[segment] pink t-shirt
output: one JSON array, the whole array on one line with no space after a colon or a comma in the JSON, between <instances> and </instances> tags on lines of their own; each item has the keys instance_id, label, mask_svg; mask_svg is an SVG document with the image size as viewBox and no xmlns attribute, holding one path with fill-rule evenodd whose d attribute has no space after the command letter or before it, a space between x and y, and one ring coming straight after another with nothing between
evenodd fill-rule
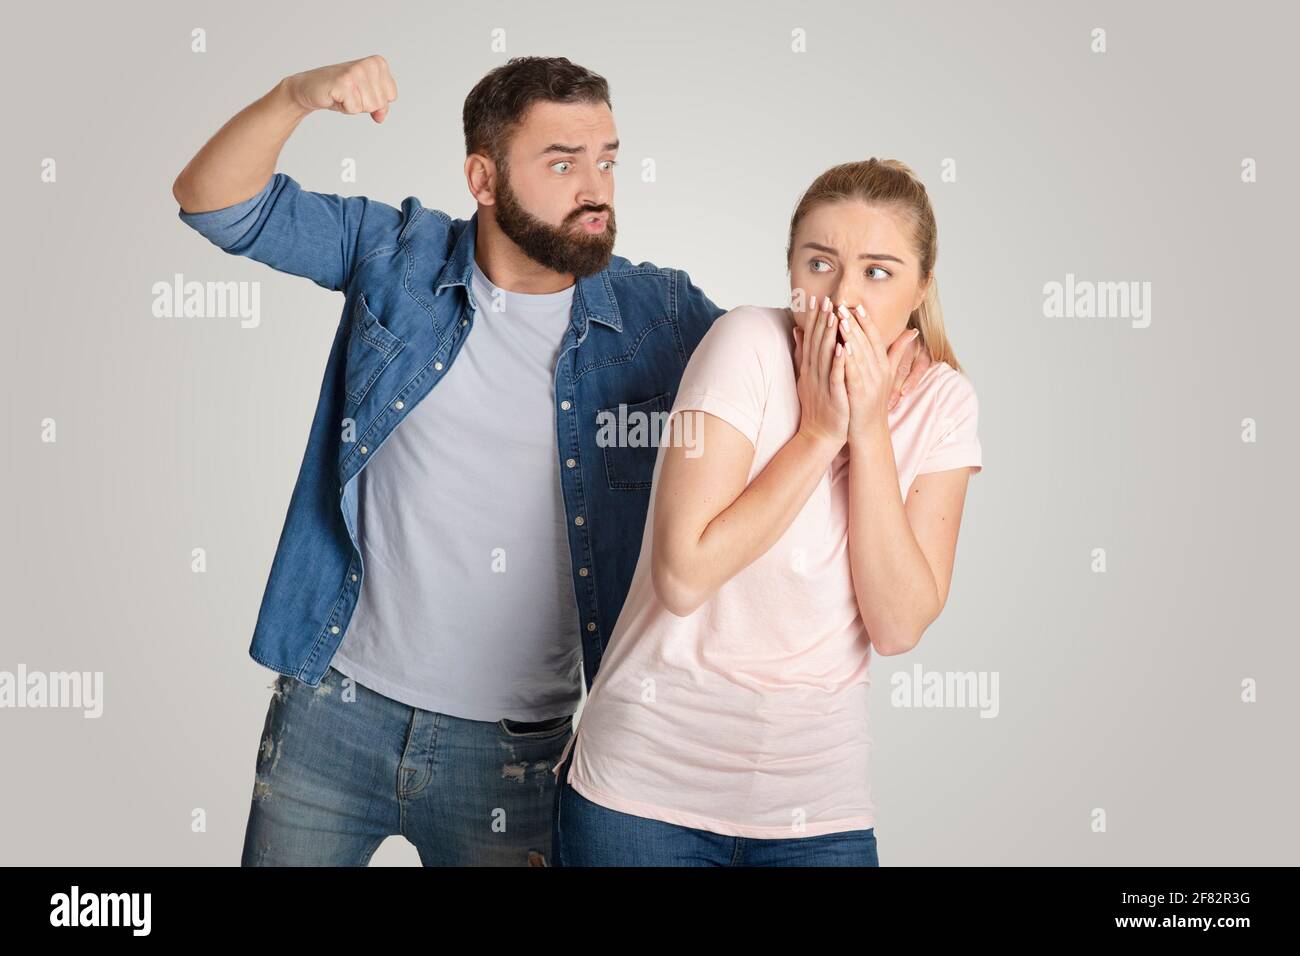
<instances>
[{"instance_id":1,"label":"pink t-shirt","mask_svg":"<svg viewBox=\"0 0 1300 956\"><path fill-rule=\"evenodd\" d=\"M652 585L653 494L630 589L569 747L575 749L568 783L589 800L618 811L727 835L760 838L812 836L875 826L870 789L868 708L870 644L853 592L848 549L848 447L839 454L783 537L687 617L667 611ZM797 430L801 418L793 360L792 320L784 309L742 305L719 317L693 353L679 386L672 412L695 409L717 415L745 434L755 446L750 483ZM968 379L946 363L934 363L888 416L902 497L918 474L968 466L981 470L976 395ZM667 439L662 436L654 476L656 486Z\"/></svg>"}]
</instances>

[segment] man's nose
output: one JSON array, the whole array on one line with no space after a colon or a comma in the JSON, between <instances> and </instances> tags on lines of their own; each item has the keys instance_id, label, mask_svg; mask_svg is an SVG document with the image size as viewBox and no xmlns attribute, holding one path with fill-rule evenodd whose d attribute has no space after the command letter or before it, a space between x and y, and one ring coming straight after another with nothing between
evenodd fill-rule
<instances>
[{"instance_id":1,"label":"man's nose","mask_svg":"<svg viewBox=\"0 0 1300 956\"><path fill-rule=\"evenodd\" d=\"M593 168L588 168L583 177L576 199L580 208L606 207L609 202L610 187L599 171Z\"/></svg>"}]
</instances>

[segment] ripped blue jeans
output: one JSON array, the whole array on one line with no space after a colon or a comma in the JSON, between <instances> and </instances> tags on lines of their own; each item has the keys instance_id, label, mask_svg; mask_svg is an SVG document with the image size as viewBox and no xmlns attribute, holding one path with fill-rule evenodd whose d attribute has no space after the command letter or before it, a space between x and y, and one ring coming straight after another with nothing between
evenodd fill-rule
<instances>
[{"instance_id":1,"label":"ripped blue jeans","mask_svg":"<svg viewBox=\"0 0 1300 956\"><path fill-rule=\"evenodd\" d=\"M241 862L245 866L365 866L384 838L400 834L415 845L425 866L550 866L555 779L551 771L572 732L572 716L533 723L470 720L410 707L353 682L331 666L317 688L287 676L278 676L265 720Z\"/></svg>"}]
</instances>

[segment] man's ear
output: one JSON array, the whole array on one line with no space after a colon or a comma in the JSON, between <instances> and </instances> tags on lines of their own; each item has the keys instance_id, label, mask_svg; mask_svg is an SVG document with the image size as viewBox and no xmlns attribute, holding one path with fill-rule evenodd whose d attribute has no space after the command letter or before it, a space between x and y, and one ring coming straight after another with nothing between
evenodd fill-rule
<instances>
[{"instance_id":1,"label":"man's ear","mask_svg":"<svg viewBox=\"0 0 1300 956\"><path fill-rule=\"evenodd\" d=\"M479 204L489 206L495 204L495 185L497 172L493 161L488 157L474 152L466 157L464 170L469 190Z\"/></svg>"}]
</instances>

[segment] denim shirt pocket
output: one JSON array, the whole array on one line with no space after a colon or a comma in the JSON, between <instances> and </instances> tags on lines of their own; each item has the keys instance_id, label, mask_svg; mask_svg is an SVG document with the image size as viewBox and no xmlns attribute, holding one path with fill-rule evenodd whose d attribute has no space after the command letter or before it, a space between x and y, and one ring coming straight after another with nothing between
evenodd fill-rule
<instances>
[{"instance_id":1,"label":"denim shirt pocket","mask_svg":"<svg viewBox=\"0 0 1300 956\"><path fill-rule=\"evenodd\" d=\"M400 338L383 325L367 306L364 293L359 293L353 309L349 341L347 349L345 381L348 400L359 406L379 376L405 344Z\"/></svg>"},{"instance_id":2,"label":"denim shirt pocket","mask_svg":"<svg viewBox=\"0 0 1300 956\"><path fill-rule=\"evenodd\" d=\"M611 489L650 489L658 452L658 447L672 396L672 392L666 392L636 403L624 404L622 416L619 405L599 410L603 420L612 421L615 426L614 443L604 444L603 453L608 484Z\"/></svg>"}]
</instances>

